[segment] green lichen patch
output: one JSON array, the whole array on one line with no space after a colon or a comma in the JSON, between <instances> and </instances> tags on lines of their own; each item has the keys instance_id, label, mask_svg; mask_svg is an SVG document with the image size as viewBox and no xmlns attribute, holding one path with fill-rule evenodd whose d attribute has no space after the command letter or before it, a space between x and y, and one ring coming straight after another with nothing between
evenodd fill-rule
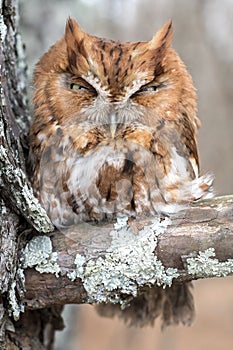
<instances>
[{"instance_id":1,"label":"green lichen patch","mask_svg":"<svg viewBox=\"0 0 233 350\"><path fill-rule=\"evenodd\" d=\"M7 188L12 195L12 200L18 209L22 214L34 227L37 231L42 232L52 232L54 228L46 212L40 204L38 200L34 197L32 188L28 182L25 174L22 169L14 164L11 164L7 149L0 144L0 161L1 163L0 176L5 179ZM3 138L3 127L0 123L0 133Z\"/></svg>"},{"instance_id":2,"label":"green lichen patch","mask_svg":"<svg viewBox=\"0 0 233 350\"><path fill-rule=\"evenodd\" d=\"M13 316L14 320L18 320L21 312L24 312L24 305L21 303L19 301L16 295L16 282L14 281L11 285L10 289L9 290L9 303L10 307L9 310L9 314Z\"/></svg>"},{"instance_id":3,"label":"green lichen patch","mask_svg":"<svg viewBox=\"0 0 233 350\"><path fill-rule=\"evenodd\" d=\"M57 253L52 251L52 243L49 237L40 235L42 236L37 236L32 238L27 244L23 252L23 268L31 267L35 267L36 270L41 273L52 273L59 277L60 268L58 264L56 263L57 259Z\"/></svg>"},{"instance_id":4,"label":"green lichen patch","mask_svg":"<svg viewBox=\"0 0 233 350\"><path fill-rule=\"evenodd\" d=\"M24 312L25 308L22 302L24 294L24 288L21 286L24 286L25 280L24 272L22 268L18 268L15 276L15 280L11 283L9 290L8 298L9 304L8 312L10 316L13 316L14 320L18 320L20 316L21 313ZM18 283L16 281L17 279Z\"/></svg>"},{"instance_id":5,"label":"green lichen patch","mask_svg":"<svg viewBox=\"0 0 233 350\"><path fill-rule=\"evenodd\" d=\"M158 218L154 219L153 223L140 230L137 235L132 231L125 218L120 218L115 225L115 229L110 234L112 238L112 242L105 255L101 256L96 259L86 259L83 255L77 254L75 260L76 269L68 273L68 277L72 280L80 277L88 294L89 302L109 302L122 303L122 295L126 295L135 297L138 292L138 287L157 284L159 286L171 286L172 280L178 276L177 270L172 268L165 268L159 259L158 260L154 253L157 243L158 235L164 232L171 221L167 218L162 221Z\"/></svg>"},{"instance_id":6,"label":"green lichen patch","mask_svg":"<svg viewBox=\"0 0 233 350\"><path fill-rule=\"evenodd\" d=\"M227 261L221 262L217 259L214 257L216 257L215 250L214 248L209 248L203 252L199 252L198 256L195 257L191 257L187 259L187 265L188 273L198 278L213 277L224 277L233 274L233 259L228 259Z\"/></svg>"},{"instance_id":7,"label":"green lichen patch","mask_svg":"<svg viewBox=\"0 0 233 350\"><path fill-rule=\"evenodd\" d=\"M2 43L4 43L7 32L7 28L4 22L3 16L1 10L0 13L0 39ZM2 1L0 1L0 10L2 7Z\"/></svg>"}]
</instances>

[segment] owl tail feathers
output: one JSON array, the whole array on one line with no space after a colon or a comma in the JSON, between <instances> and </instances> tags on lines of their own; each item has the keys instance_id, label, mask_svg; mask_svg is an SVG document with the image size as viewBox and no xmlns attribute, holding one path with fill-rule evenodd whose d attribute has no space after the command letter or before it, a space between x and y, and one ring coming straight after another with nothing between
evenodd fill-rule
<instances>
[{"instance_id":1,"label":"owl tail feathers","mask_svg":"<svg viewBox=\"0 0 233 350\"><path fill-rule=\"evenodd\" d=\"M206 174L201 176L192 181L191 190L193 200L205 199L212 198L214 195L213 189L214 175L210 173L208 173Z\"/></svg>"},{"instance_id":2,"label":"owl tail feathers","mask_svg":"<svg viewBox=\"0 0 233 350\"><path fill-rule=\"evenodd\" d=\"M106 317L112 317L117 316L125 321L127 325L132 326L144 327L149 325L153 326L156 318L161 316L162 322L162 328L172 325L177 325L181 323L185 325L191 325L194 317L194 303L192 294L190 290L192 286L190 282L182 285L174 285L165 289L161 287L155 287L149 288L131 302L129 306L122 310L118 304L101 304L97 306L97 310L100 315Z\"/></svg>"}]
</instances>

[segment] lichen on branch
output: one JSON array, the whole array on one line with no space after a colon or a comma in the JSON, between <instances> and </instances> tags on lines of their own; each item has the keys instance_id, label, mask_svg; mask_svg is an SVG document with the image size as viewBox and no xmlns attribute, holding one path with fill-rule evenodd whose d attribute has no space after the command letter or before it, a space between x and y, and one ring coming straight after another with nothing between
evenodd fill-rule
<instances>
[{"instance_id":1,"label":"lichen on branch","mask_svg":"<svg viewBox=\"0 0 233 350\"><path fill-rule=\"evenodd\" d=\"M233 196L214 198L193 204L183 214L179 213L170 218L163 220L156 218L149 218L142 220L135 220L136 225L140 228L136 234L132 228L132 223L128 223L127 218L118 219L115 225L106 224L101 226L87 225L77 225L73 231L63 232L56 231L48 236L52 244L52 252L58 253L56 262L60 270L58 278L49 273L43 273L38 276L35 266L25 271L26 281L26 290L25 299L31 308L51 305L51 303L98 303L103 302L120 303L122 306L137 295L145 287L155 285L168 287L172 284L182 283L202 278L225 276L233 274ZM49 285L50 291L50 296L44 295L43 284ZM34 305L33 297L38 301ZM26 296L30 294L30 301ZM89 237L93 235L93 241ZM63 292L61 286L65 286ZM95 240L98 234L98 241ZM29 282L33 280L33 284Z\"/></svg>"}]
</instances>

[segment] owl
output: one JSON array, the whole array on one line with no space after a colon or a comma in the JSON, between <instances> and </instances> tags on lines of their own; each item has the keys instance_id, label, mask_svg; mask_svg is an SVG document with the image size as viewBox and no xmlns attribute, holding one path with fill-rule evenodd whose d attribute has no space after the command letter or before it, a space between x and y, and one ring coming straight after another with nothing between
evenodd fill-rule
<instances>
[{"instance_id":1,"label":"owl","mask_svg":"<svg viewBox=\"0 0 233 350\"><path fill-rule=\"evenodd\" d=\"M34 117L30 132L30 152L33 171L33 185L35 193L56 227L64 229L81 222L114 220L119 216L128 216L133 218L160 215L167 215L198 199L210 197L212 192L212 177L208 175L199 176L199 159L197 147L197 133L200 123L197 115L196 94L191 77L182 61L171 45L173 29L171 20L165 24L149 42L122 42L103 39L88 34L82 30L75 20L68 18L64 37L44 54L35 68L34 77ZM161 313L165 323L188 323L192 317L192 297L186 284L168 289L153 288L133 302L127 310L118 312L126 319L136 319L131 323L139 323L143 325L151 321ZM115 314L118 310L114 307L103 308L103 313Z\"/></svg>"}]
</instances>

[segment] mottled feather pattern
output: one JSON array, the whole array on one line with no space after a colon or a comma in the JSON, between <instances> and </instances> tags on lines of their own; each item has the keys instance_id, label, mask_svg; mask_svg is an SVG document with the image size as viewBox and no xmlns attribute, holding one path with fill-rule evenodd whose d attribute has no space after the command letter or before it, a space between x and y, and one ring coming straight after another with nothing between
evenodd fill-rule
<instances>
[{"instance_id":1,"label":"mottled feather pattern","mask_svg":"<svg viewBox=\"0 0 233 350\"><path fill-rule=\"evenodd\" d=\"M65 228L83 221L96 221L113 220L119 215L126 215L132 217L166 214L173 212L193 201L211 196L212 192L212 178L209 174L199 177L199 159L197 147L197 132L200 122L197 116L196 95L192 80L184 64L171 46L173 29L171 21L165 24L149 42L136 42L126 43L99 38L86 33L80 27L74 19L68 19L64 37L53 46L40 60L35 69L34 78L34 105L35 115L30 132L31 148L30 152L33 168L33 184L35 192L57 228Z\"/></svg>"}]
</instances>

